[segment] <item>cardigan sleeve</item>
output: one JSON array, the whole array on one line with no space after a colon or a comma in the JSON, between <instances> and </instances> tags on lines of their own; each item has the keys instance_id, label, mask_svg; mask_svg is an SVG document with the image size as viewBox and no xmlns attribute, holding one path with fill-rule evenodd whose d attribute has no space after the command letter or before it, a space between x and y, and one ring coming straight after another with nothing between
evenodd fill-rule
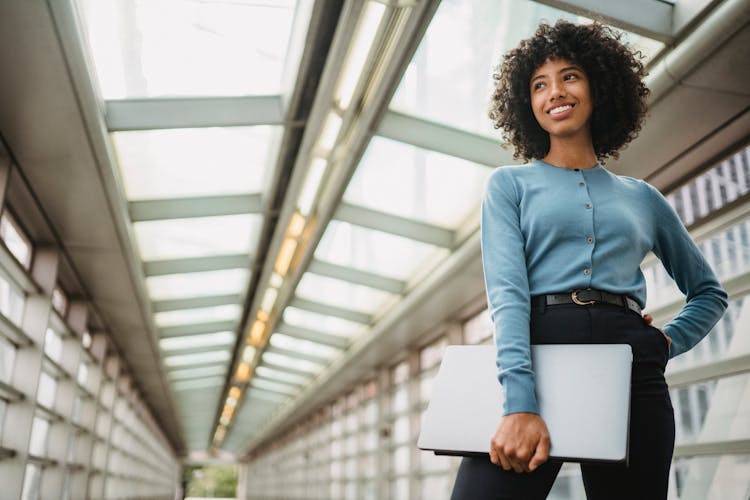
<instances>
[{"instance_id":1,"label":"cardigan sleeve","mask_svg":"<svg viewBox=\"0 0 750 500\"><path fill-rule=\"evenodd\" d=\"M501 167L490 176L483 199L481 214L481 247L483 268L489 309L493 324L497 356L498 378L504 389L504 415L521 412L540 413L536 399L534 376L531 364L529 332L530 310L529 288L524 247L524 239L520 223L519 199L510 173Z\"/></svg>"},{"instance_id":2,"label":"cardigan sleeve","mask_svg":"<svg viewBox=\"0 0 750 500\"><path fill-rule=\"evenodd\" d=\"M727 309L727 294L720 284L709 264L691 237L674 210L662 194L651 185L644 183L649 188L651 204L656 216L655 233L655 241L652 249L685 297L686 303L678 315L664 326L664 331L671 339L670 357L676 356L689 350L705 337Z\"/></svg>"}]
</instances>

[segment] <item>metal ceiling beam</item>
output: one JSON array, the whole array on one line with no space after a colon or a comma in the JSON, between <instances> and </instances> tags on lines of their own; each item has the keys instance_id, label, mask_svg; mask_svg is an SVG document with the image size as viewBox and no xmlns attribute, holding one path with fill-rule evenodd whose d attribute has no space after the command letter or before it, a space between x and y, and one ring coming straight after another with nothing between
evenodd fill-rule
<instances>
[{"instance_id":1,"label":"metal ceiling beam","mask_svg":"<svg viewBox=\"0 0 750 500\"><path fill-rule=\"evenodd\" d=\"M334 219L371 229L380 231L400 236L436 246L446 248L452 248L454 241L454 232L440 227L385 213L342 202L335 213Z\"/></svg>"},{"instance_id":2,"label":"metal ceiling beam","mask_svg":"<svg viewBox=\"0 0 750 500\"><path fill-rule=\"evenodd\" d=\"M626 2L593 0L534 0L540 3L582 16L596 19L616 27L667 43L671 43L674 39L673 22L674 7L667 2L658 0L630 0Z\"/></svg>"},{"instance_id":3,"label":"metal ceiling beam","mask_svg":"<svg viewBox=\"0 0 750 500\"><path fill-rule=\"evenodd\" d=\"M288 305L294 307L322 315L332 316L366 325L369 325L373 319L371 315L364 313L313 301L306 299L295 297Z\"/></svg>"},{"instance_id":4,"label":"metal ceiling beam","mask_svg":"<svg viewBox=\"0 0 750 500\"><path fill-rule=\"evenodd\" d=\"M243 97L162 98L115 100L105 102L105 113L107 128L111 131L122 131L185 128L266 125L282 125L284 120L281 96L247 96Z\"/></svg>"},{"instance_id":5,"label":"metal ceiling beam","mask_svg":"<svg viewBox=\"0 0 750 500\"><path fill-rule=\"evenodd\" d=\"M750 354L743 355L708 363L701 365L667 373L666 380L670 389L683 387L698 383L716 379L729 377L745 373L750 372Z\"/></svg>"},{"instance_id":6,"label":"metal ceiling beam","mask_svg":"<svg viewBox=\"0 0 750 500\"><path fill-rule=\"evenodd\" d=\"M306 328L291 325L281 322L274 331L293 337L336 348L344 350L348 346L350 342L348 338L338 336Z\"/></svg>"},{"instance_id":7,"label":"metal ceiling beam","mask_svg":"<svg viewBox=\"0 0 750 500\"><path fill-rule=\"evenodd\" d=\"M262 200L260 194L243 194L238 195L212 196L155 200L133 201L128 203L130 217L132 222L215 216L230 215L237 215L262 212Z\"/></svg>"},{"instance_id":8,"label":"metal ceiling beam","mask_svg":"<svg viewBox=\"0 0 750 500\"><path fill-rule=\"evenodd\" d=\"M385 112L382 120L375 131L377 135L428 150L441 153L491 167L513 163L512 153L508 150L502 149L498 134L498 139L494 139L427 120L390 110Z\"/></svg>"},{"instance_id":9,"label":"metal ceiling beam","mask_svg":"<svg viewBox=\"0 0 750 500\"><path fill-rule=\"evenodd\" d=\"M702 456L722 455L733 454L746 454L750 453L750 439L740 439L736 440L716 441L709 442L675 445L674 456L676 458Z\"/></svg>"},{"instance_id":10,"label":"metal ceiling beam","mask_svg":"<svg viewBox=\"0 0 750 500\"><path fill-rule=\"evenodd\" d=\"M180 336L200 334L220 332L221 331L233 331L236 326L236 321L219 321L215 322L199 323L169 327L158 328L159 338L166 338Z\"/></svg>"},{"instance_id":11,"label":"metal ceiling beam","mask_svg":"<svg viewBox=\"0 0 750 500\"><path fill-rule=\"evenodd\" d=\"M242 296L235 294L201 297L155 301L152 304L153 311L156 313L160 312L198 308L236 304L241 304Z\"/></svg>"},{"instance_id":12,"label":"metal ceiling beam","mask_svg":"<svg viewBox=\"0 0 750 500\"><path fill-rule=\"evenodd\" d=\"M308 267L309 272L328 277L345 281L351 283L366 286L391 293L396 294L404 294L407 285L402 281L371 273L315 259L313 259Z\"/></svg>"},{"instance_id":13,"label":"metal ceiling beam","mask_svg":"<svg viewBox=\"0 0 750 500\"><path fill-rule=\"evenodd\" d=\"M209 271L225 270L229 269L248 268L253 260L253 256L246 254L229 254L223 255L176 259L149 261L142 263L145 277L154 276Z\"/></svg>"}]
</instances>

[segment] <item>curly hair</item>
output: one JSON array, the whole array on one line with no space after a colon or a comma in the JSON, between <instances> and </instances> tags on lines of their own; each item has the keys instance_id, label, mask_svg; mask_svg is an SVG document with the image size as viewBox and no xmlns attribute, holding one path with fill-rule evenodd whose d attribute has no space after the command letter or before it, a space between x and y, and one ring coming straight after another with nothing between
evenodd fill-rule
<instances>
[{"instance_id":1,"label":"curly hair","mask_svg":"<svg viewBox=\"0 0 750 500\"><path fill-rule=\"evenodd\" d=\"M533 159L543 158L550 149L549 134L538 124L531 107L530 80L532 73L549 59L566 59L580 66L588 76L593 104L590 126L594 150L599 162L608 157L617 158L620 150L637 136L647 109L646 100L649 91L643 82L646 73L638 52L634 53L620 41L621 34L599 23L579 25L559 19L554 26L544 23L540 24L532 38L526 39L503 56L503 61L493 74L495 84L489 116L493 120L495 129L503 129L503 138L515 147L514 158Z\"/></svg>"}]
</instances>

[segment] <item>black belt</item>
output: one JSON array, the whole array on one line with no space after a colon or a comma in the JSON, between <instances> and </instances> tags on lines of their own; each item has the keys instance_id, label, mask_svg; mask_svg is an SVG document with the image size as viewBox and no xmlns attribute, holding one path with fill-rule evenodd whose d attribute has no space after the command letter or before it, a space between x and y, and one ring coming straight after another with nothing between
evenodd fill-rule
<instances>
[{"instance_id":1,"label":"black belt","mask_svg":"<svg viewBox=\"0 0 750 500\"><path fill-rule=\"evenodd\" d=\"M620 295L593 289L583 289L570 292L555 294L540 295L531 297L531 307L544 307L545 305L568 304L574 303L580 305L588 305L596 303L605 303L625 307L641 315L642 310L638 303L633 299L626 295Z\"/></svg>"}]
</instances>

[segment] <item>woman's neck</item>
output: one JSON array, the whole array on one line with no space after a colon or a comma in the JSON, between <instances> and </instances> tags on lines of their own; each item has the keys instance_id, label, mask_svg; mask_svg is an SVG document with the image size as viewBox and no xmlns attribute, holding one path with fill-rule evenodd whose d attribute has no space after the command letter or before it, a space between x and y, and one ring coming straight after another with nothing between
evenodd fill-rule
<instances>
[{"instance_id":1,"label":"woman's neck","mask_svg":"<svg viewBox=\"0 0 750 500\"><path fill-rule=\"evenodd\" d=\"M586 137L568 138L562 138L552 137L550 143L550 148L548 154L542 159L547 163L558 166L568 168L592 168L597 165L597 160L594 148L590 136Z\"/></svg>"}]
</instances>

